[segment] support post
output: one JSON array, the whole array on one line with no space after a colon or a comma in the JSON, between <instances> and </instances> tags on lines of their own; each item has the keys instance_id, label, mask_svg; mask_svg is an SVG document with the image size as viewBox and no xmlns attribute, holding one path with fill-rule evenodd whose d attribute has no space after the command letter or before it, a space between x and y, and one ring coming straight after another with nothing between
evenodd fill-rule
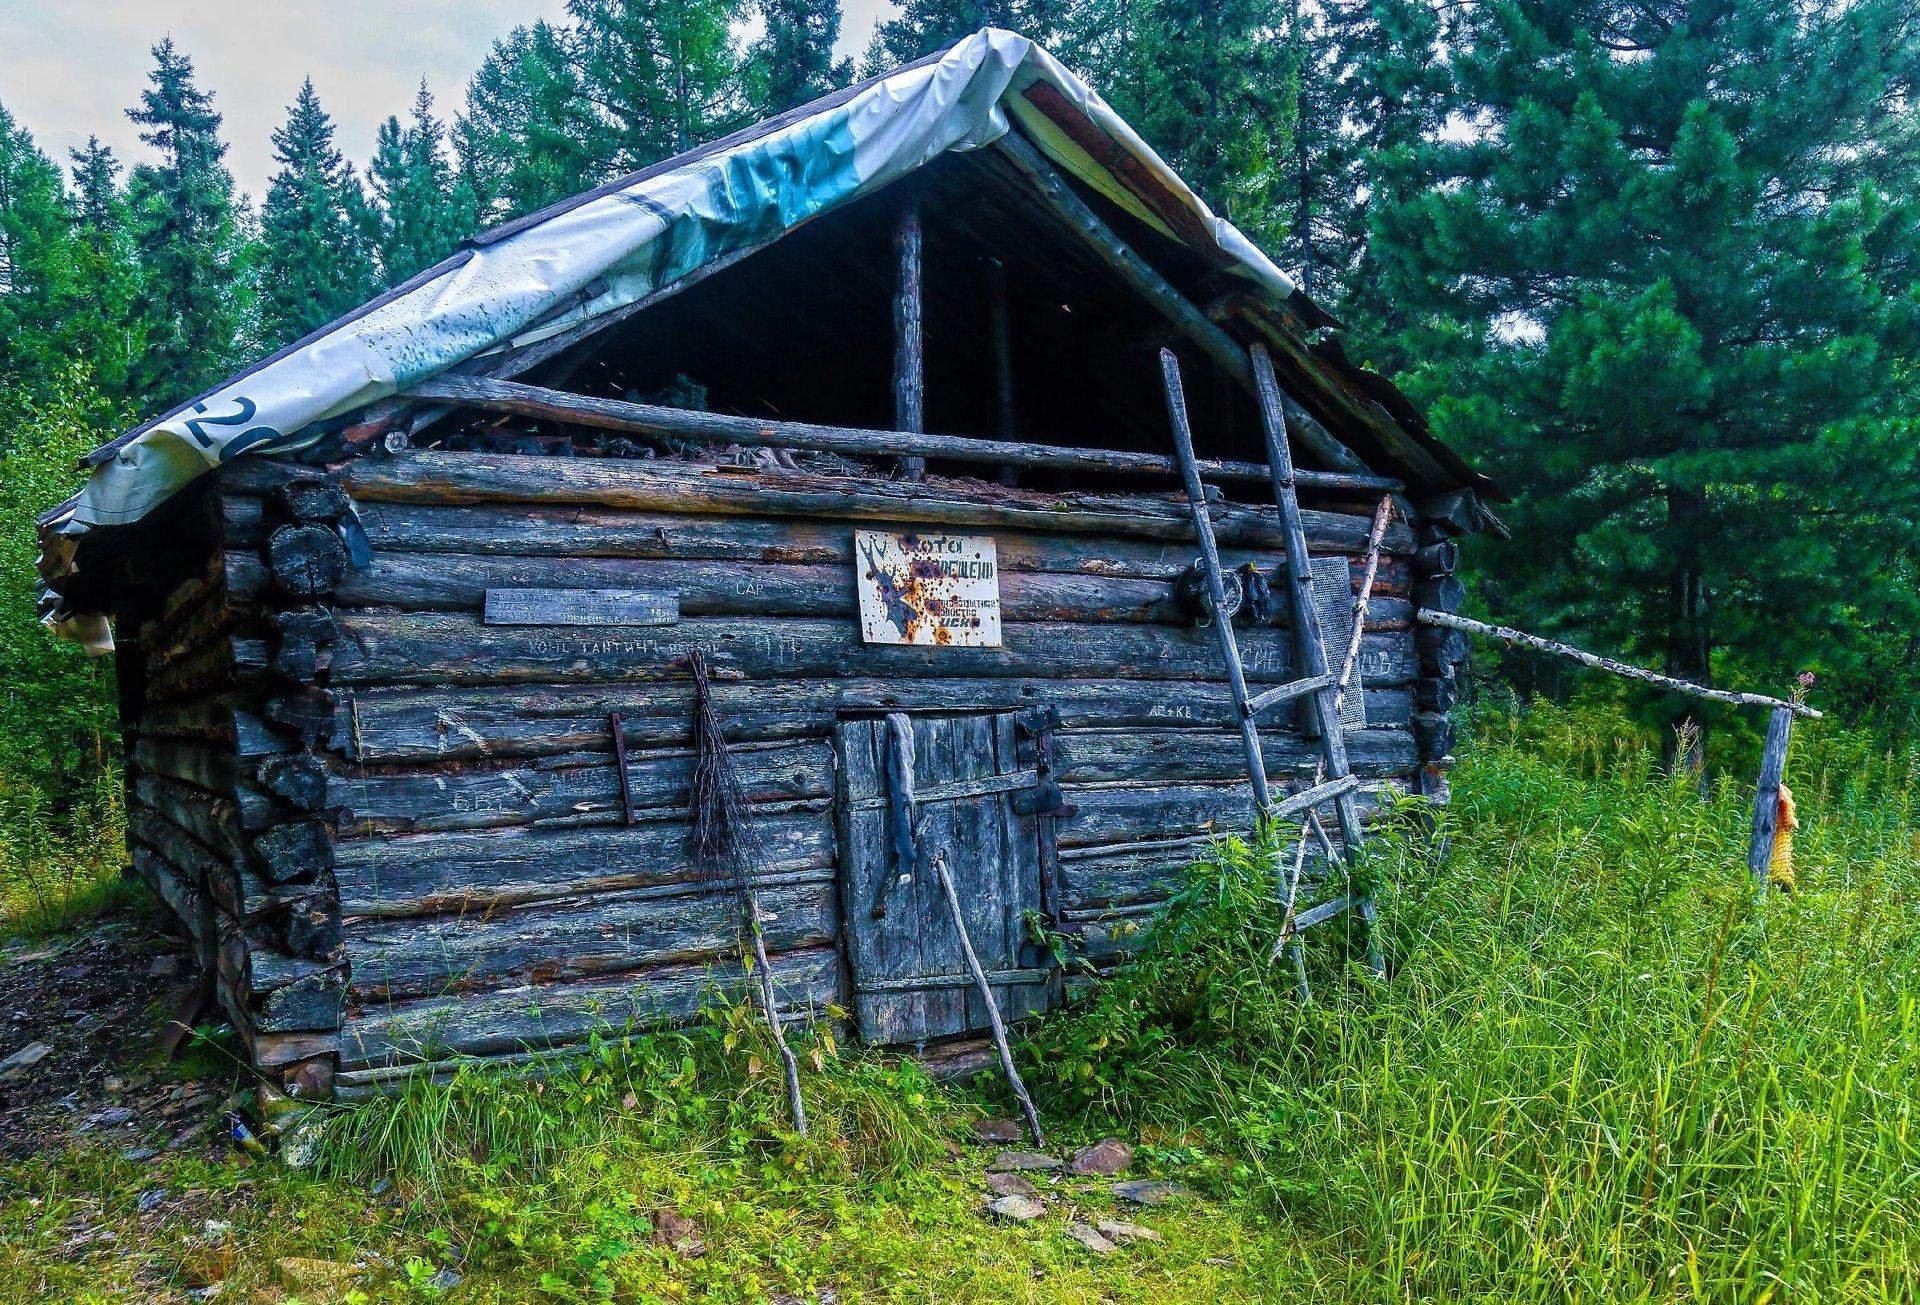
<instances>
[{"instance_id":1,"label":"support post","mask_svg":"<svg viewBox=\"0 0 1920 1305\"><path fill-rule=\"evenodd\" d=\"M902 208L893 238L897 271L893 311L894 325L894 365L893 369L895 428L916 433L924 432L924 355L923 238L920 205L913 199ZM907 479L917 482L925 478L926 458L908 455L900 459L900 469Z\"/></svg>"},{"instance_id":2,"label":"support post","mask_svg":"<svg viewBox=\"0 0 1920 1305\"><path fill-rule=\"evenodd\" d=\"M1779 793L1783 778L1794 713L1786 705L1772 709L1765 741L1756 795L1749 854L1749 868L1758 891L1764 893L1769 883L1771 858L1778 832Z\"/></svg>"},{"instance_id":3,"label":"support post","mask_svg":"<svg viewBox=\"0 0 1920 1305\"><path fill-rule=\"evenodd\" d=\"M985 266L989 324L989 340L992 359L995 406L994 434L997 440L1009 442L1016 438L1017 426L1012 355L1012 328L1005 264L996 259L987 259ZM1001 464L998 481L1004 485L1013 486L1018 483L1017 468L1011 464Z\"/></svg>"}]
</instances>

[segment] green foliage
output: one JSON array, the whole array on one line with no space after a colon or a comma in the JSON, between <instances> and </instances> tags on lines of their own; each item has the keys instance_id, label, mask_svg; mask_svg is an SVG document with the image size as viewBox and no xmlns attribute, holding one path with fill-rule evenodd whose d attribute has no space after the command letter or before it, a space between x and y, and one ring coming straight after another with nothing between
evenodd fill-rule
<instances>
[{"instance_id":1,"label":"green foliage","mask_svg":"<svg viewBox=\"0 0 1920 1305\"><path fill-rule=\"evenodd\" d=\"M865 62L869 76L923 56L989 26L1012 30L1043 43L1052 40L1064 20L1071 0L903 0L897 15L878 22Z\"/></svg>"},{"instance_id":2,"label":"green foliage","mask_svg":"<svg viewBox=\"0 0 1920 1305\"><path fill-rule=\"evenodd\" d=\"M232 368L246 307L235 265L243 254L231 178L222 161L228 147L217 136L223 118L212 108L212 96L195 85L192 61L167 38L153 48L155 64L138 106L126 115L142 129L141 139L158 153L158 162L137 165L128 184L134 243L141 268L145 349L134 363L132 390L143 411L178 404L220 380Z\"/></svg>"},{"instance_id":3,"label":"green foliage","mask_svg":"<svg viewBox=\"0 0 1920 1305\"><path fill-rule=\"evenodd\" d=\"M597 112L589 147L596 160L616 172L640 168L722 135L746 121L748 110L743 98L741 55L731 32L740 7L732 0L570 0L581 79Z\"/></svg>"},{"instance_id":4,"label":"green foliage","mask_svg":"<svg viewBox=\"0 0 1920 1305\"><path fill-rule=\"evenodd\" d=\"M1756 903L1743 864L1751 790L1729 779L1707 793L1659 768L1659 743L1624 713L1540 707L1483 720L1436 833L1448 849L1437 861L1396 837L1377 866L1395 976L1380 989L1312 934L1319 1001L1302 1011L1283 998L1288 976L1266 960L1274 917L1267 857L1234 844L1195 869L1145 956L1079 1011L1042 1026L1029 1052L1040 1098L1089 1119L1160 1124L1211 1158L1218 1190L1270 1203L1343 1241L1335 1297L1514 1300L1619 1299L1907 1298L1919 1284L1920 1219L1905 1195L1917 1159L1906 1107L1920 1062L1912 841L1920 827L1920 751L1824 728L1802 735L1788 768L1804 817L1797 847L1801 892Z\"/></svg>"},{"instance_id":5,"label":"green foliage","mask_svg":"<svg viewBox=\"0 0 1920 1305\"><path fill-rule=\"evenodd\" d=\"M839 0L757 0L756 6L763 23L763 33L748 51L746 69L747 91L757 113L777 114L823 95L852 81L851 60L835 58L834 51L842 29Z\"/></svg>"},{"instance_id":6,"label":"green foliage","mask_svg":"<svg viewBox=\"0 0 1920 1305\"><path fill-rule=\"evenodd\" d=\"M465 113L457 122L455 137L461 180L471 192L482 220L502 220L537 210L590 187L605 176L605 163L592 155L593 116L576 62L572 30L542 23L516 29L498 41L468 86Z\"/></svg>"},{"instance_id":7,"label":"green foliage","mask_svg":"<svg viewBox=\"0 0 1920 1305\"><path fill-rule=\"evenodd\" d=\"M1298 105L1295 60L1281 36L1288 18L1279 0L1102 0L1078 6L1068 26L1076 61L1118 111L1162 152L1182 178L1212 205L1259 239L1283 225L1286 201L1284 162L1291 149Z\"/></svg>"},{"instance_id":8,"label":"green foliage","mask_svg":"<svg viewBox=\"0 0 1920 1305\"><path fill-rule=\"evenodd\" d=\"M477 223L476 201L468 182L455 176L446 151L445 128L433 113L433 98L423 80L408 123L404 126L392 115L379 128L374 158L369 171L377 207L370 217L381 279L391 287L449 256Z\"/></svg>"},{"instance_id":9,"label":"green foliage","mask_svg":"<svg viewBox=\"0 0 1920 1305\"><path fill-rule=\"evenodd\" d=\"M334 125L321 106L310 79L304 82L283 126L272 134L278 168L261 211L257 332L262 349L269 352L352 310L373 294L374 261L365 239L368 217L365 195L355 174L334 145Z\"/></svg>"},{"instance_id":10,"label":"green foliage","mask_svg":"<svg viewBox=\"0 0 1920 1305\"><path fill-rule=\"evenodd\" d=\"M14 440L0 448L0 874L0 918L9 930L49 928L110 901L124 860L119 807L119 753L112 662L50 637L39 624L36 516L66 498L81 482L74 468L79 458L109 435L123 415L104 402L84 371L71 367L46 379L48 398L0 388L0 396L19 417Z\"/></svg>"},{"instance_id":11,"label":"green foliage","mask_svg":"<svg viewBox=\"0 0 1920 1305\"><path fill-rule=\"evenodd\" d=\"M1482 547L1480 595L1496 614L1660 661L1682 676L1783 682L1803 665L1840 673L1865 695L1864 667L1912 657L1903 635L1917 615L1909 582L1920 520L1912 420L1920 248L1920 149L1909 98L1920 35L1910 6L1894 0L1809 8L1743 0L1702 11L1683 4L1623 5L1601 0L1533 0L1458 11L1449 33L1452 111L1479 129L1427 138L1418 153L1419 186L1400 186L1374 211L1371 303L1392 306L1379 349L1428 404L1437 430L1518 493L1511 545Z\"/></svg>"}]
</instances>

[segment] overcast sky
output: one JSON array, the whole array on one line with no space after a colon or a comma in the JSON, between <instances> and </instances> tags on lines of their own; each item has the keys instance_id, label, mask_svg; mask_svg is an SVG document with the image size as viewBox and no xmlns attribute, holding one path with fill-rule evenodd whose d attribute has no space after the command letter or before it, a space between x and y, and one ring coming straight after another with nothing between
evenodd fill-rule
<instances>
[{"instance_id":1,"label":"overcast sky","mask_svg":"<svg viewBox=\"0 0 1920 1305\"><path fill-rule=\"evenodd\" d=\"M241 189L259 199L272 170L270 137L303 78L311 75L323 104L340 126L338 145L360 168L371 153L378 124L389 114L405 114L424 75L445 119L458 108L465 85L495 39L516 25L563 16L563 0L151 0L0 0L0 102L63 167L67 151L95 133L126 163L147 155L124 111L135 102L151 63L150 47L167 34L193 59L201 86L212 91L230 149L227 161ZM845 0L844 51L863 51L878 13L892 8L885 0Z\"/></svg>"}]
</instances>

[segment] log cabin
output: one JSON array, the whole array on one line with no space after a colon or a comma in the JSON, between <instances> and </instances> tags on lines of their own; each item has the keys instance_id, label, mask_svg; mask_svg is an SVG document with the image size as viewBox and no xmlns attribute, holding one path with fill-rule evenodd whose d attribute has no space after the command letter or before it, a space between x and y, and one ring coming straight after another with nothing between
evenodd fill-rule
<instances>
[{"instance_id":1,"label":"log cabin","mask_svg":"<svg viewBox=\"0 0 1920 1305\"><path fill-rule=\"evenodd\" d=\"M1411 402L1343 354L1336 322L1186 186L1091 90L1025 38L991 28L933 55L471 239L453 257L95 454L86 488L42 520L47 623L117 657L130 864L179 919L217 1005L262 1075L298 1097L354 1096L477 1058L533 1058L614 1031L684 1020L743 977L739 887L702 874L688 852L694 701L689 656L705 656L756 851L752 870L778 1002L791 1018L844 1011L862 1039L934 1053L977 1040L985 1018L929 884L898 873L899 769L888 748L905 721L921 848L941 848L999 1002L1011 1017L1046 1010L1064 994L1042 927L1104 969L1123 959L1200 846L1252 823L1249 777L1172 449L1158 353L1178 357L1247 682L1256 689L1295 679L1302 659L1276 597L1283 542L1248 348L1261 345L1278 378L1317 601L1346 623L1379 498L1395 502L1342 729L1363 810L1391 789L1443 800L1461 636L1413 626L1413 607L1459 608L1458 537L1489 523L1493 486L1435 438ZM1316 719L1304 712L1267 731L1267 770L1281 792L1313 782Z\"/></svg>"}]
</instances>

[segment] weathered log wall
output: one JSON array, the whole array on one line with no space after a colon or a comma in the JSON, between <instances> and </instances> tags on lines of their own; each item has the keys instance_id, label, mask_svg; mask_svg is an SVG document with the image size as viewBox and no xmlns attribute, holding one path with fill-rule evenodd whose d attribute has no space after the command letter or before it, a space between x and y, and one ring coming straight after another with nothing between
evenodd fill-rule
<instances>
[{"instance_id":1,"label":"weathered log wall","mask_svg":"<svg viewBox=\"0 0 1920 1305\"><path fill-rule=\"evenodd\" d=\"M226 1007L262 1062L355 1093L420 1064L576 1042L595 1024L686 1017L711 985L739 981L739 901L731 885L702 881L686 857L692 706L685 655L704 649L766 855L758 883L783 1003L816 1010L842 998L832 726L843 712L1056 709L1050 769L1076 814L1055 819L1049 886L1057 918L1102 963L1125 953L1182 863L1214 833L1246 825L1249 790L1210 631L1195 629L1174 599L1172 581L1194 558L1190 524L1174 499L1149 495L1046 495L968 482L908 483L655 463L423 453L355 462L332 476L250 460L222 471L216 544L203 573L141 640L151 691L141 713L135 841L184 914L199 913ZM998 649L864 646L854 618L852 531L859 525L992 534L1000 557L1004 642ZM1368 793L1416 787L1445 721L1435 656L1415 644L1410 600L1448 578L1412 528L1390 532L1361 665L1369 728L1350 734L1349 751ZM683 619L669 627L488 627L480 618L487 588L658 588L678 594ZM1217 526L1228 565L1277 566L1282 548L1273 510L1221 502ZM1369 521L1354 510L1308 511L1310 548L1360 561ZM1249 679L1265 684L1294 677L1288 631L1251 625L1241 632ZM1275 729L1267 756L1281 792L1308 784L1318 750ZM619 717L627 762L624 794L610 722Z\"/></svg>"}]
</instances>

